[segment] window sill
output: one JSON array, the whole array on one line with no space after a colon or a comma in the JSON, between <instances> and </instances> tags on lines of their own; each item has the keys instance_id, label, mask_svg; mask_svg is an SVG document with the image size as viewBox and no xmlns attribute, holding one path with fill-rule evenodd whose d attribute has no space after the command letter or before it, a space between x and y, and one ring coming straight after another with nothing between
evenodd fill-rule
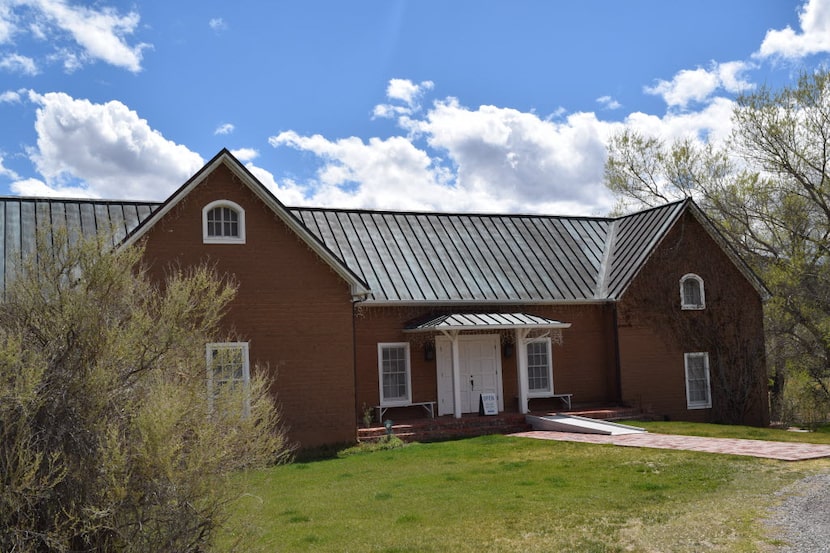
<instances>
[{"instance_id":1,"label":"window sill","mask_svg":"<svg viewBox=\"0 0 830 553\"><path fill-rule=\"evenodd\" d=\"M244 238L222 238L210 237L212 238L203 237L203 244L245 244L246 242Z\"/></svg>"}]
</instances>

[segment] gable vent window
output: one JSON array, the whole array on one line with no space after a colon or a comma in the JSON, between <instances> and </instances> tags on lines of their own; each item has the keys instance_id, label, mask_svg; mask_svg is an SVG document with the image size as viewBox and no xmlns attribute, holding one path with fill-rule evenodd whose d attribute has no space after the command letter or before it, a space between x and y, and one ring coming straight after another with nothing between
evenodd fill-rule
<instances>
[{"instance_id":1,"label":"gable vent window","mask_svg":"<svg viewBox=\"0 0 830 553\"><path fill-rule=\"evenodd\" d=\"M703 279L697 275L693 274L688 274L683 276L680 282L681 308L685 310L701 310L705 308L705 296Z\"/></svg>"},{"instance_id":2,"label":"gable vent window","mask_svg":"<svg viewBox=\"0 0 830 553\"><path fill-rule=\"evenodd\" d=\"M237 204L227 200L218 200L210 203L203 208L203 243L245 243L245 211Z\"/></svg>"}]
</instances>

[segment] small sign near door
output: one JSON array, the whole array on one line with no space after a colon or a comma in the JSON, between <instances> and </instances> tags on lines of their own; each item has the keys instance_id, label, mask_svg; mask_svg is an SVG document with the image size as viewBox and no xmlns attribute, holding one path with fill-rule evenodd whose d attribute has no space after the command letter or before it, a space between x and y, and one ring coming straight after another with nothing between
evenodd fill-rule
<instances>
[{"instance_id":1,"label":"small sign near door","mask_svg":"<svg viewBox=\"0 0 830 553\"><path fill-rule=\"evenodd\" d=\"M481 393L480 398L479 415L498 415L498 404L497 395L494 393Z\"/></svg>"}]
</instances>

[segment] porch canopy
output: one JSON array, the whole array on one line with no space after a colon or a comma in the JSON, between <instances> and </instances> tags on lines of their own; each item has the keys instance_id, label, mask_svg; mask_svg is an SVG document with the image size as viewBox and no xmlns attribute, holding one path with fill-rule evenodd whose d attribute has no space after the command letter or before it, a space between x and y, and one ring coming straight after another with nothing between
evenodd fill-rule
<instances>
[{"instance_id":1,"label":"porch canopy","mask_svg":"<svg viewBox=\"0 0 830 553\"><path fill-rule=\"evenodd\" d=\"M448 332L513 329L558 329L569 328L571 324L533 315L522 313L470 313L466 314L458 313L437 316L424 322L410 323L405 327L404 332Z\"/></svg>"},{"instance_id":2,"label":"porch canopy","mask_svg":"<svg viewBox=\"0 0 830 553\"><path fill-rule=\"evenodd\" d=\"M453 313L436 316L429 319L410 322L404 327L404 332L440 332L450 339L452 347L452 368L454 416L461 419L461 371L460 352L458 336L462 332L477 332L493 330L515 330L516 337L519 389L519 409L521 413L528 413L528 379L527 356L520 353L524 351L526 344L534 340L529 337L531 332L539 330L558 330L570 328L571 324L544 317L523 313Z\"/></svg>"}]
</instances>

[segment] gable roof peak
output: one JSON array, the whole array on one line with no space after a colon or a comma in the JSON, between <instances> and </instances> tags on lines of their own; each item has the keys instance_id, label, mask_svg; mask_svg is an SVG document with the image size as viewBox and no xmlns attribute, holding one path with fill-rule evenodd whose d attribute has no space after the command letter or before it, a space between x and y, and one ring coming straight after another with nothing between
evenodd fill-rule
<instances>
[{"instance_id":1,"label":"gable roof peak","mask_svg":"<svg viewBox=\"0 0 830 553\"><path fill-rule=\"evenodd\" d=\"M303 241L349 284L355 299L361 299L370 293L369 286L337 256L314 234L281 202L226 148L222 148L217 154L161 204L155 212L132 231L123 244L128 245L136 242L147 233L150 228L194 189L202 183L220 164L224 165L268 207Z\"/></svg>"}]
</instances>

